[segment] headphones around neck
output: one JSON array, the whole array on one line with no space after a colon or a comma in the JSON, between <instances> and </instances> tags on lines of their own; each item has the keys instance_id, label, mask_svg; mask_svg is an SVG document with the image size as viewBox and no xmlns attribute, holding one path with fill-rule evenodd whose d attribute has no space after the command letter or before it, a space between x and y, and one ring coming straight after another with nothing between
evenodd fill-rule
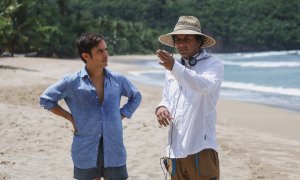
<instances>
[{"instance_id":1,"label":"headphones around neck","mask_svg":"<svg viewBox=\"0 0 300 180\"><path fill-rule=\"evenodd\" d=\"M197 58L202 52L203 51L199 51L199 53L195 56L194 56L188 60L188 63L190 67L192 67L196 65L198 61ZM181 64L185 66L187 65L185 61L186 60L181 57Z\"/></svg>"},{"instance_id":2,"label":"headphones around neck","mask_svg":"<svg viewBox=\"0 0 300 180\"><path fill-rule=\"evenodd\" d=\"M197 64L197 62L196 58L192 58L188 60L189 67L190 65L191 67ZM184 59L182 57L181 59L181 64L185 66L187 65Z\"/></svg>"}]
</instances>

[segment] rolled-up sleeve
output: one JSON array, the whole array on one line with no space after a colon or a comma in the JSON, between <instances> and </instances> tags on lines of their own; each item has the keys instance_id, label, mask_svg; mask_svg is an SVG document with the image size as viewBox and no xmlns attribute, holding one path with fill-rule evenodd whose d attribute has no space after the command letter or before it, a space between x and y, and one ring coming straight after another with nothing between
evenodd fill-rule
<instances>
[{"instance_id":1,"label":"rolled-up sleeve","mask_svg":"<svg viewBox=\"0 0 300 180\"><path fill-rule=\"evenodd\" d=\"M42 94L40 97L40 105L44 108L48 110L49 110L57 106L59 100L64 99L68 93L67 92L68 88L67 87L67 78L65 77L47 88Z\"/></svg>"},{"instance_id":2,"label":"rolled-up sleeve","mask_svg":"<svg viewBox=\"0 0 300 180\"><path fill-rule=\"evenodd\" d=\"M125 115L127 118L131 118L132 114L133 114L140 104L142 99L141 93L138 90L127 78L123 77L122 78L122 87L123 85L122 91L122 95L128 97L128 100L120 110L121 114Z\"/></svg>"}]
</instances>

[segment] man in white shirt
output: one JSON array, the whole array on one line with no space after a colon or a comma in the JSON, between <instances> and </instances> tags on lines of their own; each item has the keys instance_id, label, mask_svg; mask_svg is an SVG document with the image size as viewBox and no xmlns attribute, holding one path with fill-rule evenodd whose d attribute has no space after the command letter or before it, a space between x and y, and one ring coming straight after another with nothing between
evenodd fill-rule
<instances>
[{"instance_id":1,"label":"man in white shirt","mask_svg":"<svg viewBox=\"0 0 300 180\"><path fill-rule=\"evenodd\" d=\"M160 36L159 41L164 44L176 48L181 56L180 60L176 61L170 53L159 49L156 53L160 60L159 62L166 70L165 82L163 90L162 100L156 109L155 113L159 124L165 126L170 125L168 143L166 149L167 157L170 157L169 166L172 167L169 171L172 180L219 180L219 162L217 150L216 133L215 127L216 121L216 106L220 91L224 72L224 67L221 60L212 56L205 51L205 47L213 46L216 43L214 39L202 33L199 20L195 17L191 16L181 16L176 25L173 32Z\"/></svg>"}]
</instances>

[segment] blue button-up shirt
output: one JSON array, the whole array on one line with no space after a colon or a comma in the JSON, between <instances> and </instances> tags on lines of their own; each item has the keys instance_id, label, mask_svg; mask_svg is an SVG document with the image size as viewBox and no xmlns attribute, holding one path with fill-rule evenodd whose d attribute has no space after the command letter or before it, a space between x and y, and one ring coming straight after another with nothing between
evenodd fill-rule
<instances>
[{"instance_id":1,"label":"blue button-up shirt","mask_svg":"<svg viewBox=\"0 0 300 180\"><path fill-rule=\"evenodd\" d=\"M123 142L123 131L121 118L121 114L125 115L128 118L130 118L141 102L141 94L129 80L122 75L108 70L109 69L104 68L105 77L104 84L104 98L102 104L100 104L95 87L93 86L85 67L82 70L74 74L66 76L45 90L40 98L40 105L49 110L57 106L58 101L64 99L75 121L77 129L77 134L73 136L72 151L72 158L75 166L83 169L96 167L97 165L98 150L100 137L103 137L104 163L104 167L117 167L125 165L126 161L126 151ZM120 108L121 95L128 97L128 101Z\"/></svg>"}]
</instances>

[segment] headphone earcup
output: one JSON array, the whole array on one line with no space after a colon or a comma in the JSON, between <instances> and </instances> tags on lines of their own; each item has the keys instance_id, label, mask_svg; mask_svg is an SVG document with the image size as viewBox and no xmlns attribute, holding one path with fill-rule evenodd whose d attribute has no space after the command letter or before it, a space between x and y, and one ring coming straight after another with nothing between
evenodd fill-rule
<instances>
[{"instance_id":1,"label":"headphone earcup","mask_svg":"<svg viewBox=\"0 0 300 180\"><path fill-rule=\"evenodd\" d=\"M189 66L191 66L191 67L196 65L197 61L197 59L195 58L191 58L188 62ZM184 59L182 57L181 60L181 64L184 66L186 66L186 63Z\"/></svg>"},{"instance_id":2,"label":"headphone earcup","mask_svg":"<svg viewBox=\"0 0 300 180\"><path fill-rule=\"evenodd\" d=\"M193 58L189 60L189 65L191 66L195 66L197 62L196 58Z\"/></svg>"}]
</instances>

